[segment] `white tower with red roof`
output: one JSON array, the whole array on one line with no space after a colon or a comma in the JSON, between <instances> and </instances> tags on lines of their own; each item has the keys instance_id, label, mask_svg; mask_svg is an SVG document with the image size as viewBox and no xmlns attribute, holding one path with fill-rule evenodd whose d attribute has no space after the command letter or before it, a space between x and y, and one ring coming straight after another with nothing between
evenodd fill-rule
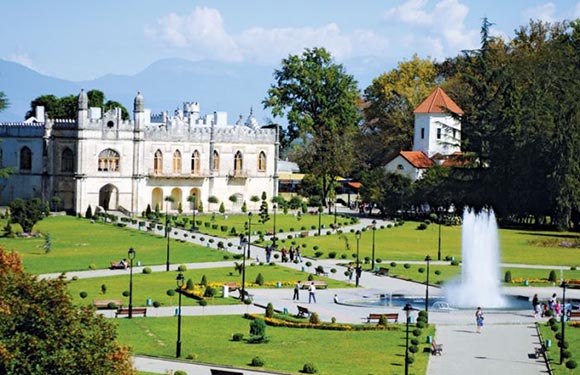
<instances>
[{"instance_id":1,"label":"white tower with red roof","mask_svg":"<svg viewBox=\"0 0 580 375\"><path fill-rule=\"evenodd\" d=\"M461 124L453 115L461 115L465 112L440 88L436 88L414 111L415 117L413 151L418 151L422 152L430 158L438 154L442 156L447 156L460 151L461 131Z\"/></svg>"}]
</instances>

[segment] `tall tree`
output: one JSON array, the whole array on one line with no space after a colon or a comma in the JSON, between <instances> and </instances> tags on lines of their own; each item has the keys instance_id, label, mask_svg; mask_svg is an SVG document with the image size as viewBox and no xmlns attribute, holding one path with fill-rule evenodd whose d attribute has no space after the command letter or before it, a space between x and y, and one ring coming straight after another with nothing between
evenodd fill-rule
<instances>
[{"instance_id":1,"label":"tall tree","mask_svg":"<svg viewBox=\"0 0 580 375\"><path fill-rule=\"evenodd\" d=\"M47 116L54 118L63 118L65 119L76 118L78 109L78 97L75 95L71 95L59 98L53 95L42 95L32 100L31 103L30 108L26 114L26 118L33 116L37 106L44 106ZM89 106L102 108L104 112L114 108L120 108L123 120L129 119L129 113L123 105L115 101L110 100L105 102L105 94L99 90L91 90L86 93L89 100Z\"/></svg>"},{"instance_id":2,"label":"tall tree","mask_svg":"<svg viewBox=\"0 0 580 375\"><path fill-rule=\"evenodd\" d=\"M271 108L275 117L286 115L288 120L288 134L290 139L301 138L304 146L300 161L301 167L307 172L319 177L322 182L322 199L324 203L336 177L350 172L354 157L353 138L356 133L360 116L357 106L359 95L356 82L351 75L346 74L343 66L334 62L329 52L322 48L305 49L301 56L291 55L282 61L282 67L274 72L275 82L268 91L268 96L263 102L265 108Z\"/></svg>"},{"instance_id":3,"label":"tall tree","mask_svg":"<svg viewBox=\"0 0 580 375\"><path fill-rule=\"evenodd\" d=\"M34 198L29 200L16 199L9 203L9 206L11 214L11 222L20 224L24 232L28 233L32 231L34 225L44 217L43 206L41 200L37 198Z\"/></svg>"},{"instance_id":4,"label":"tall tree","mask_svg":"<svg viewBox=\"0 0 580 375\"><path fill-rule=\"evenodd\" d=\"M133 375L135 371L132 367L129 350L118 345L114 326L88 307L79 307L72 305L65 279L40 279L24 272L20 258L15 252L9 253L0 248L0 373L9 375L56 374L70 375L103 374Z\"/></svg>"}]
</instances>

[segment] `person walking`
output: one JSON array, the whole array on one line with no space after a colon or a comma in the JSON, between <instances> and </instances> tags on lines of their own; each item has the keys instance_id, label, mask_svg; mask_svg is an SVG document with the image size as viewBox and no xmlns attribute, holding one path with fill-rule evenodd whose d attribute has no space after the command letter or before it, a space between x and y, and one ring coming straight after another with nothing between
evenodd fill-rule
<instances>
[{"instance_id":1,"label":"person walking","mask_svg":"<svg viewBox=\"0 0 580 375\"><path fill-rule=\"evenodd\" d=\"M313 300L315 304L316 303L316 299L315 295L316 289L314 283L315 282L311 282L311 284L309 287L309 303L313 302L311 301Z\"/></svg>"},{"instance_id":2,"label":"person walking","mask_svg":"<svg viewBox=\"0 0 580 375\"><path fill-rule=\"evenodd\" d=\"M293 298L293 302L294 300L298 301L299 299L299 291L301 287L301 281L297 281L297 282L294 287Z\"/></svg>"},{"instance_id":3,"label":"person walking","mask_svg":"<svg viewBox=\"0 0 580 375\"><path fill-rule=\"evenodd\" d=\"M477 307L477 309L475 313L477 329L477 333L481 333L481 330L483 326L484 318L483 312L481 308L482 307Z\"/></svg>"},{"instance_id":4,"label":"person walking","mask_svg":"<svg viewBox=\"0 0 580 375\"><path fill-rule=\"evenodd\" d=\"M537 292L533 297L532 300L533 312L534 318L537 318L541 311L540 310L540 304Z\"/></svg>"}]
</instances>

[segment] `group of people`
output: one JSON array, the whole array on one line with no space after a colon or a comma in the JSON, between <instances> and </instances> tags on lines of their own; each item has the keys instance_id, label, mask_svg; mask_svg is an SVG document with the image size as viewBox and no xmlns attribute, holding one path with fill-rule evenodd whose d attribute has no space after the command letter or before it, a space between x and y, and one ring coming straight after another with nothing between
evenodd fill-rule
<instances>
[{"instance_id":1,"label":"group of people","mask_svg":"<svg viewBox=\"0 0 580 375\"><path fill-rule=\"evenodd\" d=\"M546 303L541 303L538 297L538 294L534 294L532 301L533 313L535 318L540 317L544 317L548 315L548 311L552 311L552 314L559 317L562 313L563 307L557 298L556 292L554 293Z\"/></svg>"},{"instance_id":2,"label":"group of people","mask_svg":"<svg viewBox=\"0 0 580 375\"><path fill-rule=\"evenodd\" d=\"M350 263L347 267L347 272L349 279L349 281L352 281L352 278L355 273L356 273L357 278L360 279L362 274L362 266L360 265L357 267L353 267Z\"/></svg>"},{"instance_id":3,"label":"group of people","mask_svg":"<svg viewBox=\"0 0 580 375\"><path fill-rule=\"evenodd\" d=\"M316 302L316 288L313 282L311 282L308 288L309 294L309 299L308 303L311 303L313 300L315 304ZM299 301L299 292L302 287L301 281L297 281L297 282L294 287L293 292L293 301Z\"/></svg>"},{"instance_id":4,"label":"group of people","mask_svg":"<svg viewBox=\"0 0 580 375\"><path fill-rule=\"evenodd\" d=\"M292 246L287 250L285 246L283 246L280 251L281 255L281 262L283 263L290 262L294 262L294 260L301 262L303 261L301 255L300 246L295 246L297 247ZM271 255L272 251L274 250L274 246L267 245L265 248L266 258L266 263L270 263Z\"/></svg>"}]
</instances>

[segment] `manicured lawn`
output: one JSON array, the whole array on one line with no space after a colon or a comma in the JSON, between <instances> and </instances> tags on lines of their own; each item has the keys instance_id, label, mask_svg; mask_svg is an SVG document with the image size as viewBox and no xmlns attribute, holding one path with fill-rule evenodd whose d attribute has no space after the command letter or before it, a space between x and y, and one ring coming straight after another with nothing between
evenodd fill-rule
<instances>
[{"instance_id":1,"label":"manicured lawn","mask_svg":"<svg viewBox=\"0 0 580 375\"><path fill-rule=\"evenodd\" d=\"M321 375L342 375L402 373L404 368L405 340L404 329L391 331L333 331L291 328L267 327L266 334L270 340L267 344L252 344L230 341L233 333L243 333L246 339L249 335L249 327L250 321L238 316L214 316L210 317L182 317L182 347L183 357L191 355L199 362L222 364L243 367L247 367L253 357L260 356L266 363L262 369L294 374L298 374L305 362L311 362L316 365ZM119 340L122 344L131 346L136 354L146 354L172 358L175 354L177 322L175 318L139 318L130 320L122 319L117 320L119 336ZM410 374L424 374L429 356L422 348L427 347L425 336L434 333L432 329L420 337L419 353L415 354L415 362L410 367Z\"/></svg>"},{"instance_id":2,"label":"manicured lawn","mask_svg":"<svg viewBox=\"0 0 580 375\"><path fill-rule=\"evenodd\" d=\"M551 363L554 375L580 375L580 366L573 370L566 368L565 364L567 360L565 360L563 365L560 365L560 349L557 345L557 341L555 338L555 332L552 331L549 325L545 324L539 324L541 334L544 340L549 339L552 341L552 345L547 352ZM565 329L565 340L569 345L568 349L572 354L571 359L575 360L577 363L580 362L580 325L573 326L567 325ZM558 321L558 332L561 332L561 323Z\"/></svg>"},{"instance_id":3,"label":"manicured lawn","mask_svg":"<svg viewBox=\"0 0 580 375\"><path fill-rule=\"evenodd\" d=\"M118 276L73 280L68 286L75 304L92 304L93 299L121 299L124 306L128 306L128 297L124 297L122 293L129 290L129 271L120 270ZM165 293L170 289L175 289L177 271L159 272L149 274L133 273L133 306L144 306L148 298L160 302L162 306L177 306L177 295L169 296ZM261 266L256 265L246 267L246 287L251 288L261 287L253 283L260 272L263 276L265 283L264 288L277 288L277 282L281 282L283 288L292 288L296 281L307 279L308 273L295 270L280 266L271 266L267 265ZM191 279L195 283L199 283L205 274L208 284L217 283L215 287L221 297L221 289L220 285L224 283L235 282L241 285L241 276L231 267L225 268L212 268L196 270L188 270L184 272L185 280ZM330 287L341 288L352 287L352 284L325 278L315 277L320 280L324 279ZM218 297L208 300L208 304L238 304L239 300L231 298L227 299ZM190 298L182 298L182 304L187 305L198 305L198 301ZM85 299L81 299L79 294L82 290L89 294ZM102 294L101 285L106 285L106 294ZM238 296L238 292L234 292L233 296Z\"/></svg>"},{"instance_id":4,"label":"manicured lawn","mask_svg":"<svg viewBox=\"0 0 580 375\"><path fill-rule=\"evenodd\" d=\"M111 261L119 261L127 256L128 248L133 247L137 253L135 261L141 261L142 265L151 265L166 264L166 239L146 232L116 227L110 224L92 223L88 220L67 216L52 216L41 221L34 227L34 231L51 234L51 250L47 255L43 248L44 238L0 238L0 246L9 251L13 249L21 254L25 268L29 272L38 274L42 273L61 272L80 270L87 270L91 264L100 269L109 267ZM223 260L223 252L188 243L172 240L170 248L170 260L172 264L219 261Z\"/></svg>"}]
</instances>

